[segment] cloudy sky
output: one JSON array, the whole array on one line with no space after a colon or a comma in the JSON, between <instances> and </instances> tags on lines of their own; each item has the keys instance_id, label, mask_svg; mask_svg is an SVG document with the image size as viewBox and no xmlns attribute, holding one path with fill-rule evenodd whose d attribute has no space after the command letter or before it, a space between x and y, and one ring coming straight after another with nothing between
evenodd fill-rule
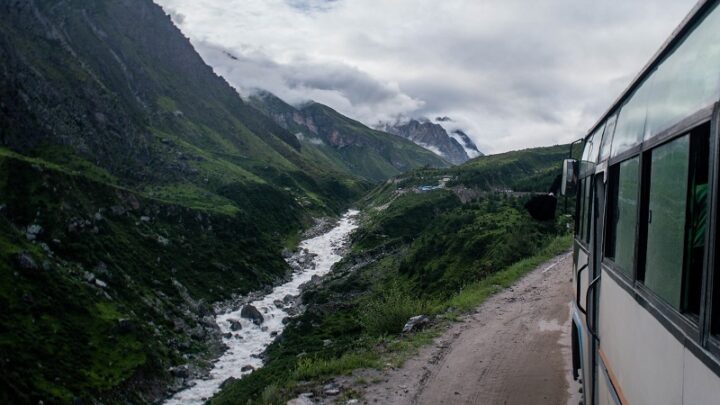
<instances>
[{"instance_id":1,"label":"cloudy sky","mask_svg":"<svg viewBox=\"0 0 720 405\"><path fill-rule=\"evenodd\" d=\"M313 99L371 126L400 118L450 116L454 122L443 125L465 129L483 152L490 153L569 141L581 137L633 78L692 7L696 0L301 0L157 0L209 64L245 96L257 88L267 89L294 105Z\"/></svg>"}]
</instances>

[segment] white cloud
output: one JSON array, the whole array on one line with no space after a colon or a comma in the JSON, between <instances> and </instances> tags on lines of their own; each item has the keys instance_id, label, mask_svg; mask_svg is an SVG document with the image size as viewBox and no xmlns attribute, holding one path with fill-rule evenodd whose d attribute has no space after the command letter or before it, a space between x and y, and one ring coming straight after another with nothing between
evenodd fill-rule
<instances>
[{"instance_id":1,"label":"white cloud","mask_svg":"<svg viewBox=\"0 0 720 405\"><path fill-rule=\"evenodd\" d=\"M619 94L690 9L696 0L659 0L655 2L552 0L530 2L523 0L451 0L440 2L432 0L158 0L210 65L243 94L258 88L266 89L293 103L314 99L367 124L390 120L397 116L449 116L472 137L483 152L493 152L563 142L579 138Z\"/></svg>"}]
</instances>

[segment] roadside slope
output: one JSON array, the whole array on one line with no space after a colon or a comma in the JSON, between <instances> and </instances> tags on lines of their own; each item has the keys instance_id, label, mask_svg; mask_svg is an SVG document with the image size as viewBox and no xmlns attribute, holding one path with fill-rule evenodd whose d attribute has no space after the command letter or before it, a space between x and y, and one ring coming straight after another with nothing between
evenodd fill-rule
<instances>
[{"instance_id":1,"label":"roadside slope","mask_svg":"<svg viewBox=\"0 0 720 405\"><path fill-rule=\"evenodd\" d=\"M572 294L571 276L571 255L565 254L541 265L511 287L491 297L473 313L462 318L416 356L405 363L403 367L387 371L382 375L370 377L383 382L364 388L363 403L412 404L553 404L577 403L577 386L570 380L571 356L569 329L569 305Z\"/></svg>"}]
</instances>

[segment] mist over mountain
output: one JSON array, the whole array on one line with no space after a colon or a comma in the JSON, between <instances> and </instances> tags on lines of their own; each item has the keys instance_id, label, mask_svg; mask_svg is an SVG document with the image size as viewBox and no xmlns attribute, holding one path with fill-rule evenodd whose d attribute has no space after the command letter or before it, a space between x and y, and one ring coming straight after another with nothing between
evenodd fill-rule
<instances>
[{"instance_id":1,"label":"mist over mountain","mask_svg":"<svg viewBox=\"0 0 720 405\"><path fill-rule=\"evenodd\" d=\"M411 119L407 122L399 121L392 123L386 123L378 125L378 128L386 132L400 136L411 141L424 148L429 150L454 164L461 164L470 159L482 155L473 142L462 130L454 130L449 134L443 126L425 119ZM435 121L446 123L452 121L449 117L438 117Z\"/></svg>"},{"instance_id":2,"label":"mist over mountain","mask_svg":"<svg viewBox=\"0 0 720 405\"><path fill-rule=\"evenodd\" d=\"M459 142L464 149L469 158L472 159L476 157L484 155L477 147L467 134L463 130L458 129L451 131L450 136Z\"/></svg>"}]
</instances>

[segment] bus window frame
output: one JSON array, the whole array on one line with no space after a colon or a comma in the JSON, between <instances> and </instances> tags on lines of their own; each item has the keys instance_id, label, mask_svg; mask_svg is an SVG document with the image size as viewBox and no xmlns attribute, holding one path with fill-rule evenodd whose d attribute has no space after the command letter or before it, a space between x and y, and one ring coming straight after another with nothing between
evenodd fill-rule
<instances>
[{"instance_id":1,"label":"bus window frame","mask_svg":"<svg viewBox=\"0 0 720 405\"><path fill-rule=\"evenodd\" d=\"M606 267L611 269L620 277L625 280L625 284L629 286L634 285L637 279L638 257L638 243L640 236L638 228L638 223L640 212L642 184L642 171L641 169L638 180L637 178L638 189L637 193L636 222L634 244L634 261L632 269L630 269L630 276L616 264L614 260L606 256L607 244L609 241L608 234L610 230L611 218L608 217L611 211L617 203L610 201L610 196L613 190L616 185L608 185L605 197L604 227L603 232L603 239L601 255L602 255L601 264ZM605 174L609 179L611 171L625 161L639 156L639 166L642 170L642 157L639 148L633 146L632 150L634 154L624 153L618 156L620 159L609 161Z\"/></svg>"},{"instance_id":2,"label":"bus window frame","mask_svg":"<svg viewBox=\"0 0 720 405\"><path fill-rule=\"evenodd\" d=\"M716 253L720 245L719 229L718 219L720 215L718 211L718 202L720 198L720 103L715 103L713 111L710 132L709 159L709 167L710 171L708 179L708 204L709 208L708 215L706 246L708 247L705 259L707 269L703 282L706 283L701 301L701 310L705 312L700 314L704 326L705 346L711 354L715 356L716 361L720 364L720 324L717 332L713 335L713 311L716 301L720 301L720 291L714 291L719 284L714 278L720 275L720 265ZM714 320L720 322L720 317Z\"/></svg>"},{"instance_id":3,"label":"bus window frame","mask_svg":"<svg viewBox=\"0 0 720 405\"><path fill-rule=\"evenodd\" d=\"M609 176L610 168L628 159L639 156L640 174L638 181L638 192L643 194L647 187L642 183L649 180L644 171L646 157L652 149L689 133L705 124L710 123L710 143L708 189L708 220L706 236L706 255L703 276L700 319L685 315L648 289L638 278L638 269L644 264L640 247L647 240L640 225L647 196L640 194L638 202L638 220L636 228L635 249L635 261L632 279L616 266L614 262L605 256L605 249L608 242L606 228L603 235L601 269L607 274L640 305L644 308L688 349L716 374L720 376L720 334L712 335L710 328L713 290L711 269L715 268L715 250L709 246L720 246L720 231L717 227L720 214L717 207L717 202L720 197L720 148L719 130L720 118L720 102L713 106L704 108L643 143L608 160L608 164L605 173ZM607 222L611 204L608 187L605 217ZM720 299L720 292L716 292L716 299Z\"/></svg>"},{"instance_id":4,"label":"bus window frame","mask_svg":"<svg viewBox=\"0 0 720 405\"><path fill-rule=\"evenodd\" d=\"M573 237L574 241L580 246L581 246L586 253L589 252L590 230L592 223L592 216L588 214L586 221L583 217L585 213L583 207L585 188L588 181L592 186L592 179L595 173L591 173L578 179L576 190L576 199L575 222ZM590 202L588 204L588 208L592 209L592 199L594 195L594 191L591 186Z\"/></svg>"}]
</instances>

